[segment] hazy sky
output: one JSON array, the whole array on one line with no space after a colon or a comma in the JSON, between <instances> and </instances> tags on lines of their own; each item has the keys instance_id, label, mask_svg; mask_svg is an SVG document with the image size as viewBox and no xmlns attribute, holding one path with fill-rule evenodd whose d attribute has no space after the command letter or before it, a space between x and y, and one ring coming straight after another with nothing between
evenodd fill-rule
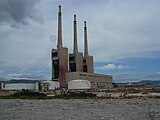
<instances>
[{"instance_id":1,"label":"hazy sky","mask_svg":"<svg viewBox=\"0 0 160 120\"><path fill-rule=\"evenodd\" d=\"M0 80L14 78L21 79L19 78L36 79L51 79L51 49L56 48L57 40L57 19L58 5L62 4L63 30L63 46L67 46L69 48L69 52L72 52L73 38L73 15L77 14L78 30L78 43L79 51L83 52L83 23L86 19L88 28L89 54L94 56L94 65L96 73L100 73L113 75L114 81L117 82L136 81L143 80L160 80L160 0L0 0Z\"/></svg>"}]
</instances>

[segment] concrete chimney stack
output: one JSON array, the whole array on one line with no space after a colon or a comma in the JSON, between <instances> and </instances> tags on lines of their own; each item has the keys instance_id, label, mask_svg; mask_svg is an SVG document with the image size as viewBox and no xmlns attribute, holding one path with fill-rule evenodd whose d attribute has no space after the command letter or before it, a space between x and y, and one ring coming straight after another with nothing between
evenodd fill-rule
<instances>
[{"instance_id":1,"label":"concrete chimney stack","mask_svg":"<svg viewBox=\"0 0 160 120\"><path fill-rule=\"evenodd\" d=\"M58 19L58 41L57 48L59 48L63 47L62 44L62 18L61 5L59 5Z\"/></svg>"},{"instance_id":2,"label":"concrete chimney stack","mask_svg":"<svg viewBox=\"0 0 160 120\"><path fill-rule=\"evenodd\" d=\"M87 34L87 30L86 21L84 21L84 56L88 56L88 47Z\"/></svg>"},{"instance_id":3,"label":"concrete chimney stack","mask_svg":"<svg viewBox=\"0 0 160 120\"><path fill-rule=\"evenodd\" d=\"M76 53L78 53L78 49L77 40L77 26L76 15L74 15L74 46L73 51L74 55Z\"/></svg>"}]
</instances>

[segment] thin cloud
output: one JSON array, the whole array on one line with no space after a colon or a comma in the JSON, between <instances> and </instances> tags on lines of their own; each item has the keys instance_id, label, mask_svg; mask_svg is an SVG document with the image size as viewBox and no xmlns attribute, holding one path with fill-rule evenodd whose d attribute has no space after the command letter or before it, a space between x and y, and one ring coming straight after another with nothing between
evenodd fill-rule
<instances>
[{"instance_id":1,"label":"thin cloud","mask_svg":"<svg viewBox=\"0 0 160 120\"><path fill-rule=\"evenodd\" d=\"M53 42L57 41L56 35L50 35L50 40Z\"/></svg>"},{"instance_id":2,"label":"thin cloud","mask_svg":"<svg viewBox=\"0 0 160 120\"><path fill-rule=\"evenodd\" d=\"M146 79L153 79L160 80L160 72L155 72L157 73L154 73L146 75Z\"/></svg>"},{"instance_id":3,"label":"thin cloud","mask_svg":"<svg viewBox=\"0 0 160 120\"><path fill-rule=\"evenodd\" d=\"M129 72L131 73L121 73L113 74L113 78L114 82L134 82L144 80L160 80L160 76L159 72L157 73L158 72L153 73L155 72L151 73L141 73L131 72L133 73Z\"/></svg>"},{"instance_id":4,"label":"thin cloud","mask_svg":"<svg viewBox=\"0 0 160 120\"><path fill-rule=\"evenodd\" d=\"M128 65L121 65L111 64L107 64L100 67L95 68L98 69L102 69L115 70L127 69L131 69L132 67Z\"/></svg>"},{"instance_id":5,"label":"thin cloud","mask_svg":"<svg viewBox=\"0 0 160 120\"><path fill-rule=\"evenodd\" d=\"M1 61L0 60L0 64L3 64L5 62Z\"/></svg>"}]
</instances>

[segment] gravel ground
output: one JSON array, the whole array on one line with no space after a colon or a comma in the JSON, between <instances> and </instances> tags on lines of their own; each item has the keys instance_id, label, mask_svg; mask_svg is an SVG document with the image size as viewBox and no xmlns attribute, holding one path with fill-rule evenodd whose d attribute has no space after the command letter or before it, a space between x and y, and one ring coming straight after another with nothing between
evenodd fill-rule
<instances>
[{"instance_id":1,"label":"gravel ground","mask_svg":"<svg viewBox=\"0 0 160 120\"><path fill-rule=\"evenodd\" d=\"M51 100L0 100L0 120L160 120L160 99L104 99L102 100L98 99L86 99L88 100L80 99L76 100L78 99L62 100L55 99Z\"/></svg>"}]
</instances>

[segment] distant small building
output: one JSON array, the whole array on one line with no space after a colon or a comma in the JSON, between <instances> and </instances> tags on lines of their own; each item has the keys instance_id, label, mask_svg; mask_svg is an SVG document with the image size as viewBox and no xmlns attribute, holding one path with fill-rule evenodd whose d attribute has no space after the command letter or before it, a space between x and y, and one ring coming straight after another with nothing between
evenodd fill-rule
<instances>
[{"instance_id":1,"label":"distant small building","mask_svg":"<svg viewBox=\"0 0 160 120\"><path fill-rule=\"evenodd\" d=\"M128 84L125 83L123 84L116 84L117 88L128 89L133 89L146 88L146 84L132 83L126 83Z\"/></svg>"},{"instance_id":2,"label":"distant small building","mask_svg":"<svg viewBox=\"0 0 160 120\"><path fill-rule=\"evenodd\" d=\"M37 86L36 88L36 83L39 81L36 80L12 80L8 81L5 81L1 84L3 84L3 89L6 90L22 90L23 89L36 90Z\"/></svg>"},{"instance_id":3,"label":"distant small building","mask_svg":"<svg viewBox=\"0 0 160 120\"><path fill-rule=\"evenodd\" d=\"M30 90L36 90L36 84L34 83L5 83L5 90L23 90L21 89Z\"/></svg>"},{"instance_id":4,"label":"distant small building","mask_svg":"<svg viewBox=\"0 0 160 120\"><path fill-rule=\"evenodd\" d=\"M0 84L0 89L12 91L16 90L15 91L24 89L26 90L41 91L46 91L55 90L55 89L60 87L60 83L56 81L46 80L42 81L34 80L12 80L8 81L2 82Z\"/></svg>"},{"instance_id":5,"label":"distant small building","mask_svg":"<svg viewBox=\"0 0 160 120\"><path fill-rule=\"evenodd\" d=\"M0 90L5 88L5 86L4 82L0 82Z\"/></svg>"},{"instance_id":6,"label":"distant small building","mask_svg":"<svg viewBox=\"0 0 160 120\"><path fill-rule=\"evenodd\" d=\"M60 83L56 81L46 80L48 81L43 81L39 82L39 90L42 91L46 91L55 90L56 88L60 88Z\"/></svg>"}]
</instances>

